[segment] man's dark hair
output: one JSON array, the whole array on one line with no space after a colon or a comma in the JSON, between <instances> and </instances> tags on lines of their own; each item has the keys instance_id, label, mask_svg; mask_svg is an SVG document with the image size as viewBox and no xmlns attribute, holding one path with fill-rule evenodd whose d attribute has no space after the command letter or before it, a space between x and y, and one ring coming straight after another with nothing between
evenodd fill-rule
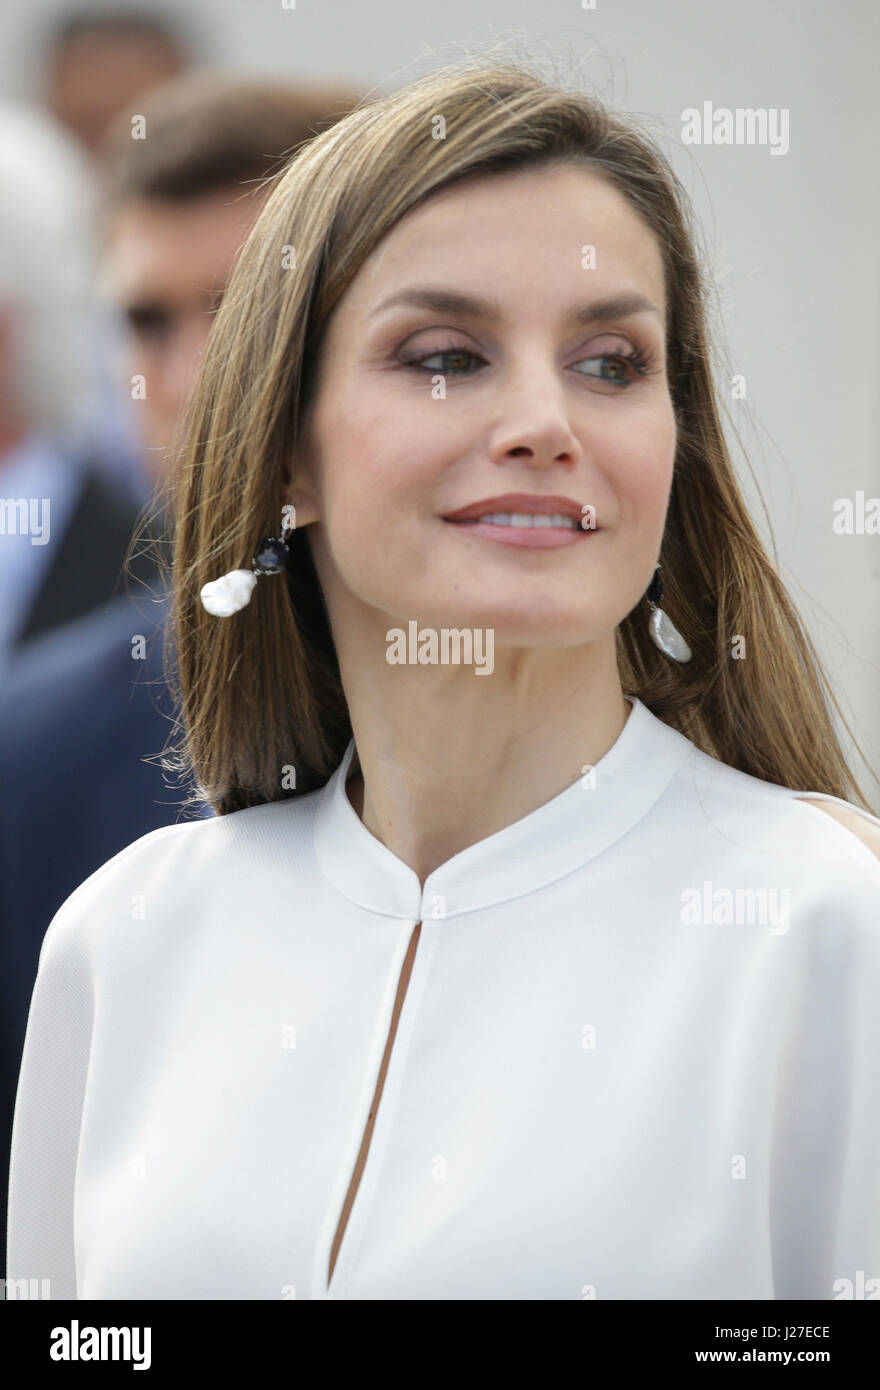
<instances>
[{"instance_id":1,"label":"man's dark hair","mask_svg":"<svg viewBox=\"0 0 880 1390\"><path fill-rule=\"evenodd\" d=\"M133 199L185 201L231 185L255 183L279 172L295 149L350 112L363 99L357 92L331 85L305 85L260 78L247 79L218 72L202 70L172 79L137 100L137 113L144 118L144 139L132 138L131 112L114 119L101 149L104 214Z\"/></svg>"}]
</instances>

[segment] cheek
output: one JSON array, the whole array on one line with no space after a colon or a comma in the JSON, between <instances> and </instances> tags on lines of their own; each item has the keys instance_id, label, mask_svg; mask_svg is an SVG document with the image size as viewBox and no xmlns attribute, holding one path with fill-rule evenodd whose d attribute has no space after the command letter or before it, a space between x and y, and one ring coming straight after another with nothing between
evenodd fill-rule
<instances>
[{"instance_id":1,"label":"cheek","mask_svg":"<svg viewBox=\"0 0 880 1390\"><path fill-rule=\"evenodd\" d=\"M639 527L649 530L655 527L662 527L668 502L673 474L673 460L671 455L657 454L653 456L643 455L627 479L627 492L625 507Z\"/></svg>"},{"instance_id":2,"label":"cheek","mask_svg":"<svg viewBox=\"0 0 880 1390\"><path fill-rule=\"evenodd\" d=\"M322 433L321 466L319 470L322 511L332 536L359 547L387 536L399 535L407 519L422 512L437 467L431 463L430 434L422 414L414 413L411 421L376 391L362 391L356 395L349 394L344 407L334 411Z\"/></svg>"},{"instance_id":3,"label":"cheek","mask_svg":"<svg viewBox=\"0 0 880 1390\"><path fill-rule=\"evenodd\" d=\"M673 477L677 434L675 417L670 402L665 402L663 408L646 414L643 420L636 421L626 441L620 445L622 465L620 490L623 494L621 504L634 522L650 531L655 527L662 527Z\"/></svg>"},{"instance_id":4,"label":"cheek","mask_svg":"<svg viewBox=\"0 0 880 1390\"><path fill-rule=\"evenodd\" d=\"M410 450L395 428L391 441L387 415L377 410L374 402L361 411L347 410L336 415L330 428L323 436L316 472L316 496L323 521L325 542L330 560L348 588L366 598L381 576L393 575L395 556L407 561L410 569L417 556L407 553L405 539L419 491ZM406 574L408 566L404 563L395 583Z\"/></svg>"}]
</instances>

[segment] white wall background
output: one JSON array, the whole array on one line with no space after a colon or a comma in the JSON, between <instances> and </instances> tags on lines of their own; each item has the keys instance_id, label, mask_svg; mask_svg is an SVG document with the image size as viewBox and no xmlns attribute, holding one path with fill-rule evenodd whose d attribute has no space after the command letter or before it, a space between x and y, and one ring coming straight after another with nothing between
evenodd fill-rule
<instances>
[{"instance_id":1,"label":"white wall background","mask_svg":"<svg viewBox=\"0 0 880 1390\"><path fill-rule=\"evenodd\" d=\"M391 90L427 69L498 39L552 61L578 62L584 80L615 106L643 117L666 151L694 202L721 291L731 364L746 377L748 398L728 406L767 504L780 568L834 682L836 694L866 754L867 766L854 755L854 768L876 809L880 803L880 535L837 536L832 529L834 499L880 496L880 294L878 150L875 96L880 45L880 9L875 0L667 0L598 0L592 11L573 0L445 0L441 6L399 0L298 0L291 10L279 0L177 0L174 9L195 34L203 61L241 71L347 81L362 89ZM789 109L790 149L780 157L765 146L681 145L682 111L706 101L715 107ZM6 6L0 20L0 94L26 97L32 92L35 47L44 21L66 8L52 0L32 0L16 13ZM770 540L742 453L729 433L740 477L765 540Z\"/></svg>"}]
</instances>

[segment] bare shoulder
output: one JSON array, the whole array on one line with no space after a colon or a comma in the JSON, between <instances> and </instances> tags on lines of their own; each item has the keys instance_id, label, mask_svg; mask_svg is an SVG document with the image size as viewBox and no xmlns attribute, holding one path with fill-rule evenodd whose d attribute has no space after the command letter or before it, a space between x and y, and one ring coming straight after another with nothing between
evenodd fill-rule
<instances>
[{"instance_id":1,"label":"bare shoulder","mask_svg":"<svg viewBox=\"0 0 880 1390\"><path fill-rule=\"evenodd\" d=\"M875 825L857 809L807 797L796 798L802 800L831 816L852 832L880 859L880 827Z\"/></svg>"}]
</instances>

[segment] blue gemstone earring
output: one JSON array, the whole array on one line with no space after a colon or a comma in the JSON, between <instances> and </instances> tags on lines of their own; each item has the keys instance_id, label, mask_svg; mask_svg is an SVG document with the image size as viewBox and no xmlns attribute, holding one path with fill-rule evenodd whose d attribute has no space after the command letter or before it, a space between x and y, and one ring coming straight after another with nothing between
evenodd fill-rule
<instances>
[{"instance_id":1,"label":"blue gemstone earring","mask_svg":"<svg viewBox=\"0 0 880 1390\"><path fill-rule=\"evenodd\" d=\"M282 573L287 567L290 555L288 539L295 527L295 506L287 503L282 509L282 533L280 537L268 537L261 540L253 556L250 570L242 569L233 570L206 584L200 589L200 600L206 611L216 617L227 617L244 608L250 601L259 576Z\"/></svg>"},{"instance_id":2,"label":"blue gemstone earring","mask_svg":"<svg viewBox=\"0 0 880 1390\"><path fill-rule=\"evenodd\" d=\"M649 633L656 646L666 655L679 662L684 663L692 660L692 651L669 617L659 606L663 593L663 588L659 573L660 568L659 563L646 595L651 611L649 622Z\"/></svg>"}]
</instances>

